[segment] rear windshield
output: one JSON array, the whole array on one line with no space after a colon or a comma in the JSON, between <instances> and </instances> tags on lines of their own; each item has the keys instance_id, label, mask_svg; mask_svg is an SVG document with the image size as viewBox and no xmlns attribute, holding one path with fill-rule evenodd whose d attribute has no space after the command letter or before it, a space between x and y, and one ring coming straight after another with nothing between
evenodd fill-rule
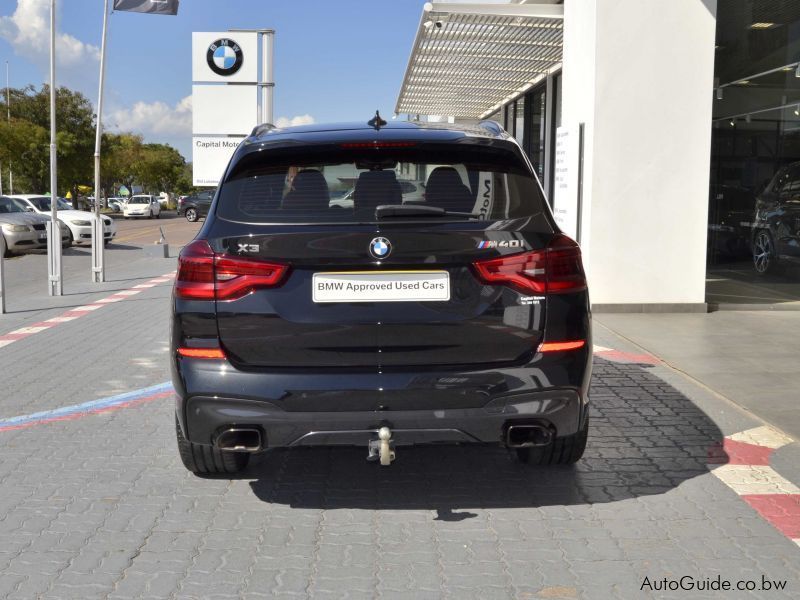
<instances>
[{"instance_id":1,"label":"rear windshield","mask_svg":"<svg viewBox=\"0 0 800 600\"><path fill-rule=\"evenodd\" d=\"M131 204L149 204L151 201L149 197L134 197L128 202Z\"/></svg>"},{"instance_id":2,"label":"rear windshield","mask_svg":"<svg viewBox=\"0 0 800 600\"><path fill-rule=\"evenodd\" d=\"M508 149L490 145L420 144L394 142L394 146L374 148L369 143L287 148L271 151L254 152L243 157L234 167L221 187L217 207L217 214L224 219L243 222L306 223L369 222L375 221L375 208L380 205L412 205L433 206L457 213L473 213L481 220L492 220L536 216L544 210L545 203L538 184L516 153ZM450 219L469 219L454 214Z\"/></svg>"}]
</instances>

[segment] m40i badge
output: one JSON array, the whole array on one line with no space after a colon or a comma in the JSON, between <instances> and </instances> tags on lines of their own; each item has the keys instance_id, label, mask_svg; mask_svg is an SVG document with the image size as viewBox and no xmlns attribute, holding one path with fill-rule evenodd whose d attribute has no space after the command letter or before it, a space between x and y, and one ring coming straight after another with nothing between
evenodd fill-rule
<instances>
[{"instance_id":1,"label":"m40i badge","mask_svg":"<svg viewBox=\"0 0 800 600\"><path fill-rule=\"evenodd\" d=\"M478 242L477 249L504 248L522 248L522 240L503 240L499 241L495 240L485 240Z\"/></svg>"}]
</instances>

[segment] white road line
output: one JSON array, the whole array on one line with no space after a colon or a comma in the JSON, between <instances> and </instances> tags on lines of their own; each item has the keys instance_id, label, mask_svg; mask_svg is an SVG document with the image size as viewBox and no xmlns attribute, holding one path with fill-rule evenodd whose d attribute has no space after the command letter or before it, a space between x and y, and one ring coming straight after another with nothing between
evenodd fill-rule
<instances>
[{"instance_id":1,"label":"white road line","mask_svg":"<svg viewBox=\"0 0 800 600\"><path fill-rule=\"evenodd\" d=\"M23 334L27 335L37 333L46 329L49 329L49 326L32 326L30 327L24 327L10 332L6 335L16 335Z\"/></svg>"},{"instance_id":2,"label":"white road line","mask_svg":"<svg viewBox=\"0 0 800 600\"><path fill-rule=\"evenodd\" d=\"M769 426L765 425L740 432L727 437L731 440L776 449L793 442L792 438L785 434Z\"/></svg>"},{"instance_id":3,"label":"white road line","mask_svg":"<svg viewBox=\"0 0 800 600\"><path fill-rule=\"evenodd\" d=\"M95 305L83 305L85 306L81 306L71 309L71 312L87 312L96 310L100 308L101 308L101 306Z\"/></svg>"},{"instance_id":4,"label":"white road line","mask_svg":"<svg viewBox=\"0 0 800 600\"><path fill-rule=\"evenodd\" d=\"M126 290L119 291L107 297L95 301L91 304L69 309L62 314L42 321L42 323L49 323L53 325L39 325L20 328L14 331L4 334L0 334L0 348L7 346L17 341L50 329L56 325L74 320L101 308L105 305L121 301L138 294L145 288L154 287L158 284L171 281L174 277L175 271L150 280L145 283ZM12 339L3 339L8 337Z\"/></svg>"},{"instance_id":5,"label":"white road line","mask_svg":"<svg viewBox=\"0 0 800 600\"><path fill-rule=\"evenodd\" d=\"M800 494L800 488L783 477L770 467L761 465L723 465L713 469L712 473L734 491L740 495L783 494Z\"/></svg>"}]
</instances>

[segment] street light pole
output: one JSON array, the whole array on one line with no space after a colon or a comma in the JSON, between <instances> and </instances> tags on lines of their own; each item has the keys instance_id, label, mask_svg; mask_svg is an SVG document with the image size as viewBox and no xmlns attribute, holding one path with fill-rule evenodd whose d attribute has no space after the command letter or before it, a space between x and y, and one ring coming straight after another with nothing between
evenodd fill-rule
<instances>
[{"instance_id":1,"label":"street light pole","mask_svg":"<svg viewBox=\"0 0 800 600\"><path fill-rule=\"evenodd\" d=\"M51 219L49 224L48 241L48 281L49 296L61 296L63 292L62 278L61 233L57 216L57 155L56 132L56 105L55 66L56 54L55 50L56 30L55 18L56 14L55 0L50 0L50 176L51 198Z\"/></svg>"},{"instance_id":2,"label":"street light pole","mask_svg":"<svg viewBox=\"0 0 800 600\"><path fill-rule=\"evenodd\" d=\"M104 92L105 64L108 23L108 0L105 0L100 61L99 88L97 110L96 134L94 158L94 184L95 212L93 225L92 248L92 281L96 283L104 282L105 278L104 259L104 229L100 211L100 199L101 193L100 184L102 125L102 116Z\"/></svg>"}]
</instances>

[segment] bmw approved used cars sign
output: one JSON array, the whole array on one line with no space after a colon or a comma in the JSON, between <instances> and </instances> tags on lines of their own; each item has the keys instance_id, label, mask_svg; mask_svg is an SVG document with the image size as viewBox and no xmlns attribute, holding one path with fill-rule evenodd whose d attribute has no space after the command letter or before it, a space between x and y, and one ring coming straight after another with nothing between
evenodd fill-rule
<instances>
[{"instance_id":1,"label":"bmw approved used cars sign","mask_svg":"<svg viewBox=\"0 0 800 600\"><path fill-rule=\"evenodd\" d=\"M441 302L450 300L450 284L448 271L393 271L371 272L326 272L314 273L312 280L312 298L315 303L346 302L352 303L363 302Z\"/></svg>"}]
</instances>

